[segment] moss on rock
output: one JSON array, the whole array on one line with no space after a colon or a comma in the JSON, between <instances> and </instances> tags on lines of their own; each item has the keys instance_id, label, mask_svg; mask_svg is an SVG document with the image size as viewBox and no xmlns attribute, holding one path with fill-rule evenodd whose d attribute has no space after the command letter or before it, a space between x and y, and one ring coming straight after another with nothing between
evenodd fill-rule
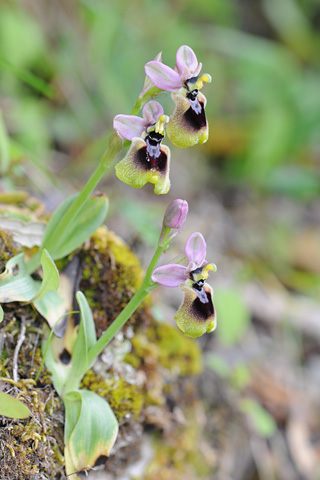
<instances>
[{"instance_id":1,"label":"moss on rock","mask_svg":"<svg viewBox=\"0 0 320 480\"><path fill-rule=\"evenodd\" d=\"M144 404L144 394L142 390L139 386L131 384L122 378L115 378L115 376L111 375L107 378L105 378L100 375L95 374L91 369L85 376L82 381L81 388L85 388L92 391L105 398L109 403L120 424L125 419L133 418L134 422L138 420Z\"/></svg>"},{"instance_id":2,"label":"moss on rock","mask_svg":"<svg viewBox=\"0 0 320 480\"><path fill-rule=\"evenodd\" d=\"M89 304L93 311L98 336L106 329L123 309L130 300L141 284L143 279L143 272L139 260L126 244L117 235L110 231L105 227L100 227L90 240L85 248L81 253L83 264L83 273L80 288L86 294ZM127 325L133 325L138 322L146 323L151 317L148 308L151 300L147 297L137 310L132 316Z\"/></svg>"},{"instance_id":3,"label":"moss on rock","mask_svg":"<svg viewBox=\"0 0 320 480\"><path fill-rule=\"evenodd\" d=\"M5 307L5 315L1 332L2 342L2 347L0 367L0 389L18 398L26 404L31 413L30 417L24 420L10 419L0 415L1 430L0 435L0 471L2 480L33 480L38 477L45 480L60 479L64 470L63 453L63 406L50 381L50 376L45 369L37 385L33 379L41 363L41 352L39 346L41 335L41 319L34 317L31 307L22 307L17 304L15 309L13 303ZM19 339L23 340L19 350L16 363L13 356ZM21 335L20 325L23 321L25 328L25 334ZM12 380L14 369L19 378L16 382Z\"/></svg>"}]
</instances>

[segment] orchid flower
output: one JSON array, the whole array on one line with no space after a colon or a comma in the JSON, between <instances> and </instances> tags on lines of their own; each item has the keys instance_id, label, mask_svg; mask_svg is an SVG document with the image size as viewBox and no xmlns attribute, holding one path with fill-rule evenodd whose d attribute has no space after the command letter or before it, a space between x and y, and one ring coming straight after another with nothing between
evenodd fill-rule
<instances>
[{"instance_id":1,"label":"orchid flower","mask_svg":"<svg viewBox=\"0 0 320 480\"><path fill-rule=\"evenodd\" d=\"M175 317L178 326L186 335L194 338L202 335L206 332L210 333L216 328L216 317L213 302L213 291L210 285L205 282L209 275L209 271L216 271L216 265L206 262L206 243L201 233L195 231L188 239L185 246L185 255L189 264L185 266L178 264L170 264L164 265L155 269L152 275L152 281L156 282L161 285L169 287L175 287L179 286L185 296Z\"/></svg>"},{"instance_id":2,"label":"orchid flower","mask_svg":"<svg viewBox=\"0 0 320 480\"><path fill-rule=\"evenodd\" d=\"M130 185L135 188L141 188L148 182L155 185L154 194L164 194L168 192L170 188L169 172L170 162L170 151L168 147L160 143L165 135L164 127L169 121L169 117L163 114L163 108L157 101L149 101L144 107L142 112L143 118L132 115L116 115L113 124L115 130L124 138L132 142L128 152L123 160L118 163L115 168L117 177L122 181Z\"/></svg>"},{"instance_id":3,"label":"orchid flower","mask_svg":"<svg viewBox=\"0 0 320 480\"><path fill-rule=\"evenodd\" d=\"M196 55L190 47L183 45L178 50L176 56L176 65L174 70L161 62L161 59L148 62L145 66L146 75L150 78L154 85L163 90L172 92L171 96L175 103L176 107L167 129L167 135L174 145L181 147L187 147L206 142L208 138L208 125L205 114L206 98L199 90L203 87L203 83L211 83L211 75L205 74L200 75L202 64L198 62Z\"/></svg>"}]
</instances>

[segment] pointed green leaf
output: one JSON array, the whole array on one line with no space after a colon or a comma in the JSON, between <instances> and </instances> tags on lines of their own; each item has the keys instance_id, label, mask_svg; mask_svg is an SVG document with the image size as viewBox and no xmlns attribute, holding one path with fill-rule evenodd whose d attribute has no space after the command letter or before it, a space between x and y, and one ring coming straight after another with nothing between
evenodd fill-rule
<instances>
[{"instance_id":1,"label":"pointed green leaf","mask_svg":"<svg viewBox=\"0 0 320 480\"><path fill-rule=\"evenodd\" d=\"M30 412L26 405L21 401L4 392L0 392L0 414L10 418L22 419L30 417Z\"/></svg>"},{"instance_id":2,"label":"pointed green leaf","mask_svg":"<svg viewBox=\"0 0 320 480\"><path fill-rule=\"evenodd\" d=\"M80 310L81 318L77 338L74 345L72 355L72 368L69 376L71 381L76 382L77 386L83 375L91 367L88 364L88 353L90 349L96 342L96 333L95 326L91 311L87 301L83 293L79 291L76 295Z\"/></svg>"},{"instance_id":3,"label":"pointed green leaf","mask_svg":"<svg viewBox=\"0 0 320 480\"><path fill-rule=\"evenodd\" d=\"M85 390L79 390L66 394L63 398L66 410L65 437L65 458L67 475L83 469L89 466L93 467L100 456L109 456L118 434L118 422L112 410L107 402L101 397L93 392Z\"/></svg>"},{"instance_id":4,"label":"pointed green leaf","mask_svg":"<svg viewBox=\"0 0 320 480\"><path fill-rule=\"evenodd\" d=\"M40 299L49 291L55 291L59 288L60 282L59 273L57 268L53 260L48 251L44 249L41 256L41 263L43 271L43 278L40 289L32 300L34 302Z\"/></svg>"},{"instance_id":5,"label":"pointed green leaf","mask_svg":"<svg viewBox=\"0 0 320 480\"><path fill-rule=\"evenodd\" d=\"M92 235L103 222L107 214L108 208L108 199L104 196L91 196L78 213L74 220L63 233L60 238L55 238L55 231L58 225L76 197L76 194L61 204L52 216L47 226L42 243L42 248L46 248L51 254L54 259L63 258L77 248L87 239Z\"/></svg>"},{"instance_id":6,"label":"pointed green leaf","mask_svg":"<svg viewBox=\"0 0 320 480\"><path fill-rule=\"evenodd\" d=\"M65 300L59 292L51 290L45 293L43 297L37 300L32 300L32 302L37 311L46 319L50 327L52 327L56 321L56 319L62 316L69 308L66 304Z\"/></svg>"},{"instance_id":7,"label":"pointed green leaf","mask_svg":"<svg viewBox=\"0 0 320 480\"><path fill-rule=\"evenodd\" d=\"M0 304L0 324L2 322L4 317L4 313L2 308Z\"/></svg>"},{"instance_id":8,"label":"pointed green leaf","mask_svg":"<svg viewBox=\"0 0 320 480\"><path fill-rule=\"evenodd\" d=\"M55 94L55 90L51 86L46 84L41 78L31 73L29 70L17 67L17 66L9 62L7 59L0 55L0 67L4 68L16 76L22 81L49 98L54 98Z\"/></svg>"}]
</instances>

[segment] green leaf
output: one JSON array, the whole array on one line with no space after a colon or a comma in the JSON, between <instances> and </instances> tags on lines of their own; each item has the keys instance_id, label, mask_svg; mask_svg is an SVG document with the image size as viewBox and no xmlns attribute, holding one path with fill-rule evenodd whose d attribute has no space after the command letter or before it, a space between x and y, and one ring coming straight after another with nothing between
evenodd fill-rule
<instances>
[{"instance_id":1,"label":"green leaf","mask_svg":"<svg viewBox=\"0 0 320 480\"><path fill-rule=\"evenodd\" d=\"M0 112L0 173L2 174L6 173L9 167L10 162L9 147L9 141L7 133L3 119L1 111Z\"/></svg>"},{"instance_id":2,"label":"green leaf","mask_svg":"<svg viewBox=\"0 0 320 480\"><path fill-rule=\"evenodd\" d=\"M230 288L231 289L215 289L215 294L214 301L217 313L218 325L217 334L222 343L228 345L232 345L241 340L247 329L250 319L250 315L242 297L238 291Z\"/></svg>"},{"instance_id":3,"label":"green leaf","mask_svg":"<svg viewBox=\"0 0 320 480\"><path fill-rule=\"evenodd\" d=\"M60 283L59 273L57 268L53 260L48 251L44 249L41 256L41 263L43 271L43 278L40 289L32 300L34 302L42 298L49 291L54 291L58 290Z\"/></svg>"},{"instance_id":4,"label":"green leaf","mask_svg":"<svg viewBox=\"0 0 320 480\"><path fill-rule=\"evenodd\" d=\"M47 368L51 373L51 379L55 389L61 397L66 383L66 380L71 369L71 363L65 364L59 359L59 354L63 349L63 344L61 345L61 339L54 336L51 341L48 335L48 340L42 342L42 355L45 356L45 364ZM57 349L57 344L59 348L60 346L60 350Z\"/></svg>"},{"instance_id":5,"label":"green leaf","mask_svg":"<svg viewBox=\"0 0 320 480\"><path fill-rule=\"evenodd\" d=\"M271 437L275 433L276 429L276 424L274 418L258 403L254 399L246 398L241 401L240 405L240 409L245 413L249 414L250 417L257 431L261 436L266 437Z\"/></svg>"},{"instance_id":6,"label":"green leaf","mask_svg":"<svg viewBox=\"0 0 320 480\"><path fill-rule=\"evenodd\" d=\"M19 78L22 81L27 84L34 89L51 99L56 96L56 91L50 86L45 83L41 78L36 76L27 70L16 66L11 63L7 59L0 55L0 66Z\"/></svg>"},{"instance_id":7,"label":"green leaf","mask_svg":"<svg viewBox=\"0 0 320 480\"><path fill-rule=\"evenodd\" d=\"M4 313L2 308L0 304L0 324L2 322L4 317Z\"/></svg>"},{"instance_id":8,"label":"green leaf","mask_svg":"<svg viewBox=\"0 0 320 480\"><path fill-rule=\"evenodd\" d=\"M30 411L24 403L8 394L4 392L0 392L0 415L3 415L9 418L24 419L30 417Z\"/></svg>"},{"instance_id":9,"label":"green leaf","mask_svg":"<svg viewBox=\"0 0 320 480\"><path fill-rule=\"evenodd\" d=\"M7 262L5 271L0 276L0 303L6 303L15 301L28 302L33 302L36 309L45 317L49 324L52 322L52 315L54 320L66 311L64 300L58 292L51 290L54 288L58 288L60 283L58 270L48 252L43 251L41 259L43 270L43 282L36 281L28 274L23 252L12 258Z\"/></svg>"},{"instance_id":10,"label":"green leaf","mask_svg":"<svg viewBox=\"0 0 320 480\"><path fill-rule=\"evenodd\" d=\"M66 471L67 475L77 472L89 466L93 467L100 456L109 456L118 434L118 422L108 403L101 397L92 391L82 390L79 390L69 393L63 396L66 412L65 429L65 455Z\"/></svg>"},{"instance_id":11,"label":"green leaf","mask_svg":"<svg viewBox=\"0 0 320 480\"><path fill-rule=\"evenodd\" d=\"M0 276L0 303L5 303L15 301L20 301L29 302L36 294L39 289L41 282L35 280L28 274L24 258L24 254L23 252L12 258L7 262L5 271Z\"/></svg>"},{"instance_id":12,"label":"green leaf","mask_svg":"<svg viewBox=\"0 0 320 480\"><path fill-rule=\"evenodd\" d=\"M55 328L62 319L63 317L76 313L80 313L77 311L69 311L59 317L58 318L53 325L50 331L47 341L42 343L42 361L37 374L35 378L35 382L37 382L39 378L44 365L45 364L47 355L51 342L53 336L55 331Z\"/></svg>"},{"instance_id":13,"label":"green leaf","mask_svg":"<svg viewBox=\"0 0 320 480\"><path fill-rule=\"evenodd\" d=\"M66 306L66 300L62 294L56 291L49 290L51 291L47 291L43 297L37 300L32 300L32 302L37 311L46 319L51 329L55 322L57 318L62 317L69 308L69 306Z\"/></svg>"},{"instance_id":14,"label":"green leaf","mask_svg":"<svg viewBox=\"0 0 320 480\"><path fill-rule=\"evenodd\" d=\"M54 213L49 221L43 238L42 247L47 249L55 260L66 256L77 248L87 239L92 235L103 222L107 214L109 201L106 196L91 196L78 213L71 225L69 225L60 238L55 238L55 230L77 195L74 195L62 203Z\"/></svg>"},{"instance_id":15,"label":"green leaf","mask_svg":"<svg viewBox=\"0 0 320 480\"><path fill-rule=\"evenodd\" d=\"M91 348L96 342L96 333L95 326L91 311L87 301L83 293L79 291L76 296L80 308L81 318L78 333L73 349L72 356L72 368L69 375L70 382L75 382L75 387L77 387L83 375L91 367L88 364L88 353ZM69 381L67 380L67 386Z\"/></svg>"}]
</instances>

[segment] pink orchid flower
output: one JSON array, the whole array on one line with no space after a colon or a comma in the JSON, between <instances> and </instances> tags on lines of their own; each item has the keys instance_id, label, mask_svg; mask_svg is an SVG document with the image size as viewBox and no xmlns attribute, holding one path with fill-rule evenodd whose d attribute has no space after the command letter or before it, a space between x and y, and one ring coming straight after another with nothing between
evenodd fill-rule
<instances>
[{"instance_id":1,"label":"pink orchid flower","mask_svg":"<svg viewBox=\"0 0 320 480\"><path fill-rule=\"evenodd\" d=\"M206 142L208 138L208 125L205 113L206 99L204 95L199 91L203 86L203 82L210 83L212 77L208 74L199 75L202 65L198 60L193 50L188 45L183 45L178 50L176 56L176 63L175 70L164 64L159 60L155 60L147 63L145 66L146 75L150 78L154 85L163 90L172 92L172 98L176 105L176 107L167 129L167 135L174 145L181 147L187 147Z\"/></svg>"},{"instance_id":2,"label":"pink orchid flower","mask_svg":"<svg viewBox=\"0 0 320 480\"><path fill-rule=\"evenodd\" d=\"M169 117L163 114L163 108L157 101L150 101L143 106L142 118L134 115L117 115L114 119L113 125L120 135L126 139L132 142L128 152L123 160L118 163L115 168L117 177L122 181L130 185L135 188L141 188L148 182L155 185L154 192L157 194L164 194L168 192L170 188L169 172L170 164L170 151L168 147L161 144L165 134L164 127L169 121Z\"/></svg>"},{"instance_id":3,"label":"pink orchid flower","mask_svg":"<svg viewBox=\"0 0 320 480\"><path fill-rule=\"evenodd\" d=\"M175 287L179 286L184 294L184 298L175 318L178 326L187 336L194 337L202 336L205 332L212 332L216 326L216 317L213 302L213 291L210 285L205 282L209 275L209 271L216 271L216 266L205 261L206 253L206 243L201 233L195 231L188 239L185 246L185 254L188 262L187 266L176 264L169 264L156 268L152 275L152 281L168 287Z\"/></svg>"}]
</instances>

